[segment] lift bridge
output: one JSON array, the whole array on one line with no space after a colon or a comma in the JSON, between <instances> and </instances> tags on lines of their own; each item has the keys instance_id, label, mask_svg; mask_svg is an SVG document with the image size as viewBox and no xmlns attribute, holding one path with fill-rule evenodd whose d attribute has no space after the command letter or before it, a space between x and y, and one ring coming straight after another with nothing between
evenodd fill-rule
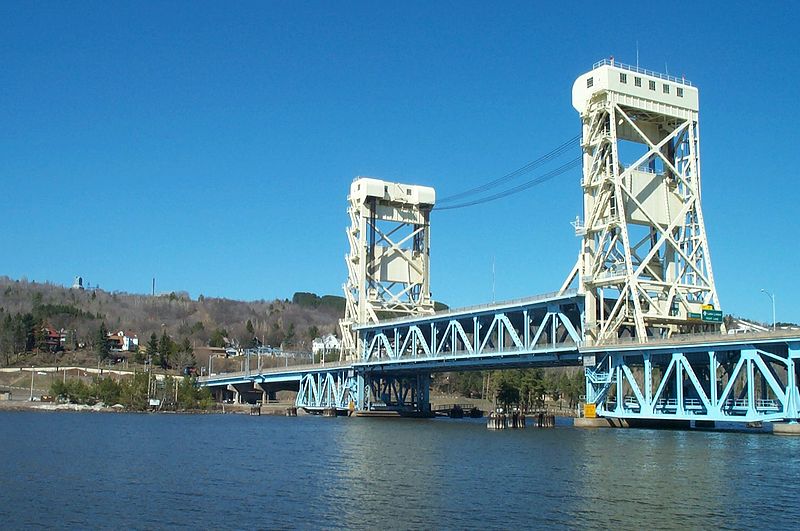
<instances>
[{"instance_id":1,"label":"lift bridge","mask_svg":"<svg viewBox=\"0 0 800 531\"><path fill-rule=\"evenodd\" d=\"M583 216L573 223L580 245L576 263L559 291L531 298L437 312L430 295L430 215L435 205L434 189L358 177L351 186L349 200L346 311L340 323L344 354L339 362L208 376L200 381L217 391L271 394L280 389L298 390L296 405L307 410L369 411L386 410L419 415L429 411L430 376L436 372L536 367L579 366L586 372L586 415L637 421L758 422L796 421L799 415L800 331L736 334L726 333L714 282L701 205L697 88L688 81L604 59L574 82L571 101L581 117Z\"/></svg>"}]
</instances>

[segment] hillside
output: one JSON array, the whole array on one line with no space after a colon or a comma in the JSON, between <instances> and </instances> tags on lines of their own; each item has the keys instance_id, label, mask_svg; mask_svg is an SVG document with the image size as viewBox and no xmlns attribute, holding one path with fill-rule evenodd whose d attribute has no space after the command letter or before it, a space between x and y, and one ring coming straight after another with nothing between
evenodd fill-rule
<instances>
[{"instance_id":1,"label":"hillside","mask_svg":"<svg viewBox=\"0 0 800 531\"><path fill-rule=\"evenodd\" d=\"M181 291L153 296L104 291L99 289L78 290L49 283L39 283L0 277L0 359L0 363L9 364L15 354L23 350L35 350L38 332L43 325L69 332L66 347L69 351L82 344L90 346L102 324L110 331L130 331L137 335L143 349L152 333L159 337L166 333L177 344L187 342L196 348L219 342L223 336L229 341L244 346L252 344L255 337L265 345L282 346L287 349L309 350L312 339L324 333L337 333L337 321L343 315L344 298L334 296L319 297L309 293L296 293L292 300L254 301L239 301L220 298L199 297L196 301ZM23 334L28 334L28 341L24 341Z\"/></svg>"}]
</instances>

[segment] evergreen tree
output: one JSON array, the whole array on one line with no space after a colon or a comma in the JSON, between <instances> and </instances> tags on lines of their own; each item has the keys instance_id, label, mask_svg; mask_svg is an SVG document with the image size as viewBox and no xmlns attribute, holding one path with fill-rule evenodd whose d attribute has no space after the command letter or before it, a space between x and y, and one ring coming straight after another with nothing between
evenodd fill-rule
<instances>
[{"instance_id":1,"label":"evergreen tree","mask_svg":"<svg viewBox=\"0 0 800 531\"><path fill-rule=\"evenodd\" d=\"M227 331L224 329L217 329L213 331L209 340L209 347L215 347L220 348L225 347L225 338L227 335Z\"/></svg>"},{"instance_id":2,"label":"evergreen tree","mask_svg":"<svg viewBox=\"0 0 800 531\"><path fill-rule=\"evenodd\" d=\"M95 351L97 356L100 361L107 360L110 356L110 349L108 341L108 331L104 322L102 322L95 335Z\"/></svg>"},{"instance_id":3,"label":"evergreen tree","mask_svg":"<svg viewBox=\"0 0 800 531\"><path fill-rule=\"evenodd\" d=\"M152 333L146 347L147 355L150 359L150 363L160 365L161 363L159 352L159 348L158 341L156 334Z\"/></svg>"},{"instance_id":4,"label":"evergreen tree","mask_svg":"<svg viewBox=\"0 0 800 531\"><path fill-rule=\"evenodd\" d=\"M161 368L165 369L169 368L174 358L175 350L175 344L164 329L161 339L159 340L160 364Z\"/></svg>"}]
</instances>

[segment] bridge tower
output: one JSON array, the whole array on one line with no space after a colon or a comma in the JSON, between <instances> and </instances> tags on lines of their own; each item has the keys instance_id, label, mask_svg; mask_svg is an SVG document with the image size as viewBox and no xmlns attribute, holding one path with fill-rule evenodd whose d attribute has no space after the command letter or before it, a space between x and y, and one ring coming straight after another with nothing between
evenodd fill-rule
<instances>
[{"instance_id":1,"label":"bridge tower","mask_svg":"<svg viewBox=\"0 0 800 531\"><path fill-rule=\"evenodd\" d=\"M582 238L577 264L563 287L576 286L585 296L585 335L587 342L597 344L625 336L636 337L642 343L649 337L668 337L675 333L698 332L721 328L722 318L714 282L701 205L699 133L698 126L698 90L685 80L617 63L613 59L597 62L591 71L578 77L572 88L572 101L582 120L583 175L582 184L584 199L583 219L575 220L576 235Z\"/></svg>"},{"instance_id":2,"label":"bridge tower","mask_svg":"<svg viewBox=\"0 0 800 531\"><path fill-rule=\"evenodd\" d=\"M353 326L374 323L387 318L434 313L430 292L430 213L435 203L435 190L429 187L393 183L370 178L359 177L353 181L348 198L351 224L347 231L350 248L346 261L349 273L347 283L343 286L346 299L345 316L340 321L342 336L342 357L347 360L355 359L360 351L357 333L353 330Z\"/></svg>"}]
</instances>

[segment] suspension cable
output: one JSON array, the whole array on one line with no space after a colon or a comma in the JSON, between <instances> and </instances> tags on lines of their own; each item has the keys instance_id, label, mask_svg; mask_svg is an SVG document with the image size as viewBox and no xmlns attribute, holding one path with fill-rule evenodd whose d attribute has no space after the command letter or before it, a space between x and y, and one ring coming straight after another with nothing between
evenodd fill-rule
<instances>
[{"instance_id":1,"label":"suspension cable","mask_svg":"<svg viewBox=\"0 0 800 531\"><path fill-rule=\"evenodd\" d=\"M536 178L530 180L507 190L482 198L458 204L445 206L435 206L434 210L438 211L443 210L449 210L467 207L485 203L506 197L523 191L545 182L572 169L579 167L582 161L582 157L577 157L557 168Z\"/></svg>"},{"instance_id":2,"label":"suspension cable","mask_svg":"<svg viewBox=\"0 0 800 531\"><path fill-rule=\"evenodd\" d=\"M437 204L448 203L461 198L483 192L500 185L515 178L530 172L538 168L548 162L561 156L571 148L578 144L581 134L571 138L557 147L533 161L503 176L473 188L437 200Z\"/></svg>"}]
</instances>

